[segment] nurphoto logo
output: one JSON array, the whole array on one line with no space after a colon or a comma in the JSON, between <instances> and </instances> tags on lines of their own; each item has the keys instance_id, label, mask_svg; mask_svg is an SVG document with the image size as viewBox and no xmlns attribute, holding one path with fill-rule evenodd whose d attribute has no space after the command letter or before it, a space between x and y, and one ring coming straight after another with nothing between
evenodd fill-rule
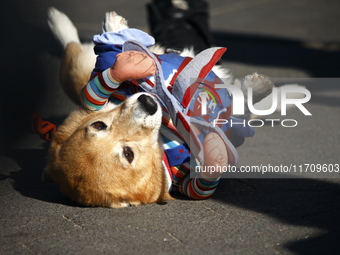
<instances>
[{"instance_id":1,"label":"nurphoto logo","mask_svg":"<svg viewBox=\"0 0 340 255\"><path fill-rule=\"evenodd\" d=\"M306 116L311 116L312 114L307 110L303 104L307 103L311 98L311 92L304 87L300 86L291 86L279 88L274 87L270 95L272 104L268 109L256 109L255 105L253 102L253 90L250 86L247 90L247 95L245 96L242 90L237 86L226 84L214 84L215 89L224 88L232 95L233 100L232 115L245 115L245 101L250 113L260 116L265 116L274 113L279 107L282 116L285 116L287 112L287 105L294 105ZM280 121L283 127L295 127L299 123L294 119L254 119L238 121L225 119L217 119L219 118L213 120L214 127L217 125L229 123L231 126L236 125L241 125L246 126L247 123L251 127L259 127L263 126L265 121L270 122L272 127L274 126L274 122ZM209 95L205 92L200 93L201 113L202 115L206 115L208 107L212 107L208 105L209 99L208 101ZM301 98L289 98L289 93L301 94ZM280 93L277 92L280 88Z\"/></svg>"}]
</instances>

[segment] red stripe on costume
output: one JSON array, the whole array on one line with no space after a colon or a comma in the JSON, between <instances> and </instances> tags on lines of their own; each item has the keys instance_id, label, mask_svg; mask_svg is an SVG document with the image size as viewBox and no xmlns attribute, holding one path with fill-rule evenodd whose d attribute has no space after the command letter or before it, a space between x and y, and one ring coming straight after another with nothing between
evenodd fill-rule
<instances>
[{"instance_id":1,"label":"red stripe on costume","mask_svg":"<svg viewBox=\"0 0 340 255\"><path fill-rule=\"evenodd\" d=\"M94 79L94 78L100 74L101 73L94 73L90 78L90 80Z\"/></svg>"},{"instance_id":2,"label":"red stripe on costume","mask_svg":"<svg viewBox=\"0 0 340 255\"><path fill-rule=\"evenodd\" d=\"M84 86L83 92L85 97L90 103L100 106L104 105L106 103L105 98L102 99L105 101L100 102L102 101L98 101L93 98L88 92L86 88Z\"/></svg>"},{"instance_id":3,"label":"red stripe on costume","mask_svg":"<svg viewBox=\"0 0 340 255\"><path fill-rule=\"evenodd\" d=\"M184 95L182 102L183 107L185 107L186 108L190 102L191 99L193 95L200 85L203 85L203 88L207 90L214 96L215 96L217 101L221 104L221 99L218 93L216 93L215 88L213 88L204 82L203 83L204 79L201 83L199 80L201 79L197 80L196 81L196 82L189 87L187 89ZM211 84L217 84L216 80ZM211 83L210 81L209 83Z\"/></svg>"},{"instance_id":4,"label":"red stripe on costume","mask_svg":"<svg viewBox=\"0 0 340 255\"><path fill-rule=\"evenodd\" d=\"M139 83L134 79L128 81L137 86L139 86Z\"/></svg>"},{"instance_id":5,"label":"red stripe on costume","mask_svg":"<svg viewBox=\"0 0 340 255\"><path fill-rule=\"evenodd\" d=\"M210 187L206 187L201 184L199 180L197 180L196 184L199 190L204 191L210 191L216 189L216 186Z\"/></svg>"},{"instance_id":6,"label":"red stripe on costume","mask_svg":"<svg viewBox=\"0 0 340 255\"><path fill-rule=\"evenodd\" d=\"M177 121L180 121L185 129L189 134L191 137L191 142L195 142L194 143L196 147L201 149L201 147L198 136L195 134L194 130L191 129L189 124L184 117L179 111L177 115L179 120Z\"/></svg>"},{"instance_id":7,"label":"red stripe on costume","mask_svg":"<svg viewBox=\"0 0 340 255\"><path fill-rule=\"evenodd\" d=\"M101 72L98 76L99 81L101 85L104 89L110 93L114 92L115 89L112 88L107 85L103 77L102 73Z\"/></svg>"},{"instance_id":8,"label":"red stripe on costume","mask_svg":"<svg viewBox=\"0 0 340 255\"><path fill-rule=\"evenodd\" d=\"M225 52L228 49L224 48L221 48L215 51L215 52L208 63L202 68L197 78L204 79L208 74L216 63L221 57ZM196 84L191 85L186 91L184 96L182 102L183 107L187 107L190 101L192 96L190 92L192 91L196 91L196 90L200 84L194 83Z\"/></svg>"},{"instance_id":9,"label":"red stripe on costume","mask_svg":"<svg viewBox=\"0 0 340 255\"><path fill-rule=\"evenodd\" d=\"M200 84L200 83L195 82L195 83L188 87L186 91L185 92L182 102L183 107L186 108L187 108L188 104L189 104L192 97L191 92L192 91L196 91Z\"/></svg>"},{"instance_id":10,"label":"red stripe on costume","mask_svg":"<svg viewBox=\"0 0 340 255\"><path fill-rule=\"evenodd\" d=\"M153 82L152 83L149 79L145 78L146 79L143 79L146 83L152 87L154 87L155 86ZM139 86L139 84L137 80L136 79L132 79L130 80L129 81L129 82L137 86L138 88Z\"/></svg>"},{"instance_id":11,"label":"red stripe on costume","mask_svg":"<svg viewBox=\"0 0 340 255\"><path fill-rule=\"evenodd\" d=\"M119 94L112 94L111 96L117 99L122 101L126 100L126 96Z\"/></svg>"},{"instance_id":12,"label":"red stripe on costume","mask_svg":"<svg viewBox=\"0 0 340 255\"><path fill-rule=\"evenodd\" d=\"M182 180L183 177L188 173L190 169L188 169L183 163L182 165L176 166L172 166L171 169L173 176L175 176L179 181Z\"/></svg>"},{"instance_id":13,"label":"red stripe on costume","mask_svg":"<svg viewBox=\"0 0 340 255\"><path fill-rule=\"evenodd\" d=\"M167 170L171 179L172 179L172 173L171 168L168 161L166 153L163 151L162 159Z\"/></svg>"},{"instance_id":14,"label":"red stripe on costume","mask_svg":"<svg viewBox=\"0 0 340 255\"><path fill-rule=\"evenodd\" d=\"M186 120L182 114L183 113L178 112L177 116L178 116L179 119L183 125L183 127L187 130L185 131L190 132L191 128L190 130L190 125L188 124Z\"/></svg>"},{"instance_id":15,"label":"red stripe on costume","mask_svg":"<svg viewBox=\"0 0 340 255\"><path fill-rule=\"evenodd\" d=\"M226 48L221 48L215 51L215 52L208 63L202 68L200 73L198 77L199 78L205 78L211 70L216 63L221 57L225 52L228 49Z\"/></svg>"},{"instance_id":16,"label":"red stripe on costume","mask_svg":"<svg viewBox=\"0 0 340 255\"><path fill-rule=\"evenodd\" d=\"M144 79L146 83L152 87L154 87L154 83L149 80L149 79L146 78Z\"/></svg>"},{"instance_id":17,"label":"red stripe on costume","mask_svg":"<svg viewBox=\"0 0 340 255\"><path fill-rule=\"evenodd\" d=\"M201 195L197 193L193 187L194 183L197 180L195 179L191 179L188 184L187 188L189 192L188 191L188 195L189 195L191 199L202 199L203 196L199 196Z\"/></svg>"},{"instance_id":18,"label":"red stripe on costume","mask_svg":"<svg viewBox=\"0 0 340 255\"><path fill-rule=\"evenodd\" d=\"M185 67L192 59L193 58L187 57L183 60L183 61L178 68L176 73L174 75L169 84L172 85L173 85L178 76Z\"/></svg>"},{"instance_id":19,"label":"red stripe on costume","mask_svg":"<svg viewBox=\"0 0 340 255\"><path fill-rule=\"evenodd\" d=\"M162 125L163 125L167 128L177 136L178 136L183 142L184 140L181 135L180 135L175 127L169 120L169 119L163 117L162 120Z\"/></svg>"}]
</instances>

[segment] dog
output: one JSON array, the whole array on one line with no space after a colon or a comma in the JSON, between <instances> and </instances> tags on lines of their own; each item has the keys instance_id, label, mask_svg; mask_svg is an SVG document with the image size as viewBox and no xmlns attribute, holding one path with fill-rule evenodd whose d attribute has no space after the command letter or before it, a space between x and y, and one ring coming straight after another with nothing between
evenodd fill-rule
<instances>
[{"instance_id":1,"label":"dog","mask_svg":"<svg viewBox=\"0 0 340 255\"><path fill-rule=\"evenodd\" d=\"M80 204L119 208L131 205L138 205L164 201L172 199L168 192L168 188L164 174L162 162L162 147L159 137L159 130L161 123L161 109L159 103L147 94L138 93L128 99L118 106L111 104L102 111L98 112L90 112L84 109L79 109L71 113L55 134L49 152L49 163L43 174L43 181L48 182L56 182L61 187L61 191ZM155 112L151 115L148 108L154 107Z\"/></svg>"},{"instance_id":2,"label":"dog","mask_svg":"<svg viewBox=\"0 0 340 255\"><path fill-rule=\"evenodd\" d=\"M91 112L81 108L71 113L55 133L49 152L49 164L43 172L43 182L58 182L62 192L78 203L90 206L99 206L116 208L171 200L162 165L162 147L159 137L162 113L159 103L146 93L137 93L119 105L109 104L104 110ZM76 29L67 16L52 7L49 11L49 24L52 30L59 40L64 48L60 72L60 81L67 95L76 103L80 105L80 91L83 85L87 83L95 62L95 57L92 44L80 44ZM107 13L104 26L110 31L118 31L127 27L126 20L114 13Z\"/></svg>"},{"instance_id":3,"label":"dog","mask_svg":"<svg viewBox=\"0 0 340 255\"><path fill-rule=\"evenodd\" d=\"M149 93L137 93L117 105L110 103L103 109L99 111L90 111L83 108L76 110L69 115L54 135L49 152L48 164L43 173L43 181L49 183L54 182L58 184L62 192L78 203L88 206L98 206L118 208L165 201L173 199L168 190L171 184L166 177L162 160L163 154L162 143L159 136L162 118L162 112L160 104ZM54 8L50 8L48 12L48 24L53 34L61 44L64 50L61 61L60 74L60 82L65 92L74 103L81 105L80 91L88 81L96 60L92 43L81 43L76 28L68 17ZM255 95L260 100L270 94L273 85L267 78L255 73L246 77L243 83L235 81L235 85L243 86L242 91L253 86ZM103 24L103 31L117 32L128 27L126 20L114 12L107 12ZM219 66L215 66L213 70L218 76L232 79L229 71ZM154 53L162 54L167 50L157 45L150 48ZM184 49L179 55L194 57L193 49Z\"/></svg>"}]
</instances>

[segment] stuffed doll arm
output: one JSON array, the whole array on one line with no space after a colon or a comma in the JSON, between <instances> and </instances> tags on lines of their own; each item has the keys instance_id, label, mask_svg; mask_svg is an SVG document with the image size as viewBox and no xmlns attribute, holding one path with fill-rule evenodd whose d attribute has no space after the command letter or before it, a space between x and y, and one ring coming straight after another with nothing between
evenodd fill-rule
<instances>
[{"instance_id":1,"label":"stuffed doll arm","mask_svg":"<svg viewBox=\"0 0 340 255\"><path fill-rule=\"evenodd\" d=\"M81 95L83 106L91 110L100 110L105 106L110 96L119 86L122 81L135 78L145 78L148 74L143 72L143 66L133 65L132 62L127 60L131 57L131 53L125 53L121 55L123 44L128 40L134 39L138 38L144 45L149 46L153 45L155 42L154 38L144 32L137 29L128 28L115 32L107 32L93 36L93 41L95 44L94 50L97 57L96 63L89 82L82 88ZM139 53L134 56L136 58L136 62L144 65L143 58ZM120 61L116 61L118 55L121 57ZM150 73L153 73L150 68Z\"/></svg>"},{"instance_id":2,"label":"stuffed doll arm","mask_svg":"<svg viewBox=\"0 0 340 255\"><path fill-rule=\"evenodd\" d=\"M87 108L91 110L99 110L103 108L107 103L108 99L111 95L119 86L122 82L131 79L141 79L150 76L154 75L156 68L155 64L153 59L146 54L141 52L135 51L127 51L118 54L115 63L109 68L105 70L101 73L97 73L89 82L88 84L84 86L81 93L82 97L83 105Z\"/></svg>"},{"instance_id":3,"label":"stuffed doll arm","mask_svg":"<svg viewBox=\"0 0 340 255\"><path fill-rule=\"evenodd\" d=\"M116 61L110 69L110 73L112 77L116 80L120 82L131 79L141 79L150 76L154 75L156 70L156 66L154 60L146 54L141 52L135 51L127 51L117 55Z\"/></svg>"}]
</instances>

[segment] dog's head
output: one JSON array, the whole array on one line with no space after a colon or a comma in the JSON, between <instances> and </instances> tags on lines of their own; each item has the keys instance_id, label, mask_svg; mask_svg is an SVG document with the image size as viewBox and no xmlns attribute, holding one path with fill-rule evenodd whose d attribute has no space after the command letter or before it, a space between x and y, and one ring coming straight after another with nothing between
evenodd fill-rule
<instances>
[{"instance_id":1,"label":"dog's head","mask_svg":"<svg viewBox=\"0 0 340 255\"><path fill-rule=\"evenodd\" d=\"M62 192L69 196L78 203L96 206L119 207L163 201L171 198L167 191L167 185L162 163L162 151L159 139L159 130L161 123L161 107L151 96L145 93L137 93L126 100L118 106L111 104L101 111L91 112L84 109L79 109L72 113L58 129L54 137L50 148L48 165L43 174L43 181L48 182L55 182L59 184Z\"/></svg>"}]
</instances>

